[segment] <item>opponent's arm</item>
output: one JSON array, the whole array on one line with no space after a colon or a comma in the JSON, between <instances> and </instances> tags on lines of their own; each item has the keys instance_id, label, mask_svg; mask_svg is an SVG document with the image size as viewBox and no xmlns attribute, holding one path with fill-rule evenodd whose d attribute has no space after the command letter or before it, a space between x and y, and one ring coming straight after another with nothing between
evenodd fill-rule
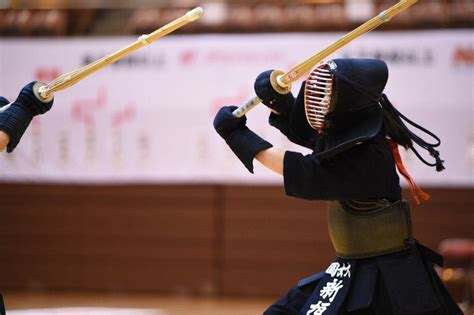
<instances>
[{"instance_id":1,"label":"opponent's arm","mask_svg":"<svg viewBox=\"0 0 474 315\"><path fill-rule=\"evenodd\" d=\"M0 131L0 153L5 148L8 143L9 143L10 139L9 135L3 131ZM9 104L10 102L4 97L0 96L0 116L1 114L1 108L4 106Z\"/></svg>"},{"instance_id":2,"label":"opponent's arm","mask_svg":"<svg viewBox=\"0 0 474 315\"><path fill-rule=\"evenodd\" d=\"M28 127L34 116L42 114L50 110L53 104L53 99L48 102L42 102L34 95L34 85L38 82L34 81L24 87L20 92L16 100L8 106L5 110L0 113L0 152L7 146L7 152L12 152L18 144L22 136Z\"/></svg>"},{"instance_id":3,"label":"opponent's arm","mask_svg":"<svg viewBox=\"0 0 474 315\"><path fill-rule=\"evenodd\" d=\"M0 152L2 152L7 145L9 143L10 139L9 135L3 131L0 131Z\"/></svg>"}]
</instances>

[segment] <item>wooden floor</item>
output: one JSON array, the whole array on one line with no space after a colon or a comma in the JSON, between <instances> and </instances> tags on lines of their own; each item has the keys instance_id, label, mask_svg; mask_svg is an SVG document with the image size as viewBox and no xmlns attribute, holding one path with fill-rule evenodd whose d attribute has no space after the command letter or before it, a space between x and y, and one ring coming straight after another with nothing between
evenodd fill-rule
<instances>
[{"instance_id":1,"label":"wooden floor","mask_svg":"<svg viewBox=\"0 0 474 315\"><path fill-rule=\"evenodd\" d=\"M137 315L182 315L186 314L199 315L260 315L273 301L272 299L240 298L222 298L175 296L169 296L154 294L115 294L93 293L33 293L9 291L3 293L8 315ZM474 305L460 305L466 315L474 315Z\"/></svg>"},{"instance_id":2,"label":"wooden floor","mask_svg":"<svg viewBox=\"0 0 474 315\"><path fill-rule=\"evenodd\" d=\"M88 307L104 307L129 309L130 308L144 309L143 314L170 315L181 315L185 314L202 315L253 315L261 314L273 301L269 299L233 298L213 298L168 296L148 294L117 294L71 293L28 293L22 292L8 291L3 293L8 314L16 315L18 310L53 308ZM100 314L113 314L112 310L108 312L106 311ZM51 311L52 314L59 315L64 315L60 313ZM28 315L36 314L34 312L28 312ZM155 310L156 312L149 312L149 310ZM18 312L18 314L27 314L22 312ZM87 312L80 314L90 314Z\"/></svg>"}]
</instances>

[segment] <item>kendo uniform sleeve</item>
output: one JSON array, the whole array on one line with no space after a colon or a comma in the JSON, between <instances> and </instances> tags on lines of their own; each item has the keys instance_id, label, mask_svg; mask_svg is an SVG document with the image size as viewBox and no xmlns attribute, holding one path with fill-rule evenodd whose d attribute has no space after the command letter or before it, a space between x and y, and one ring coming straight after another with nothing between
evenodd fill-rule
<instances>
[{"instance_id":1,"label":"kendo uniform sleeve","mask_svg":"<svg viewBox=\"0 0 474 315\"><path fill-rule=\"evenodd\" d=\"M311 140L305 140L298 137L290 130L289 118L284 116L275 114L276 113L271 113L269 117L269 124L277 129L283 134L292 142L301 146L305 147L309 149L314 149L315 145L315 141Z\"/></svg>"},{"instance_id":2,"label":"kendo uniform sleeve","mask_svg":"<svg viewBox=\"0 0 474 315\"><path fill-rule=\"evenodd\" d=\"M380 133L377 137L343 152L332 158L320 161L312 155L304 156L300 153L286 151L284 158L284 182L286 194L298 198L314 200L344 200L357 199L361 200L374 199L384 199L395 201L401 199L401 189L399 185L399 179L395 169L393 157L388 144L384 136Z\"/></svg>"},{"instance_id":3,"label":"kendo uniform sleeve","mask_svg":"<svg viewBox=\"0 0 474 315\"><path fill-rule=\"evenodd\" d=\"M0 292L0 315L4 315L6 314L5 305L4 303L2 294Z\"/></svg>"},{"instance_id":4,"label":"kendo uniform sleeve","mask_svg":"<svg viewBox=\"0 0 474 315\"><path fill-rule=\"evenodd\" d=\"M289 141L312 150L315 149L317 138L317 134L309 126L305 121L301 123L300 118L305 115L300 112L305 110L300 108L303 103L305 82L303 82L296 100L294 102L291 106L287 106L288 110L278 115L272 112L269 117L269 124L277 129L287 137ZM299 130L295 130L296 127Z\"/></svg>"}]
</instances>

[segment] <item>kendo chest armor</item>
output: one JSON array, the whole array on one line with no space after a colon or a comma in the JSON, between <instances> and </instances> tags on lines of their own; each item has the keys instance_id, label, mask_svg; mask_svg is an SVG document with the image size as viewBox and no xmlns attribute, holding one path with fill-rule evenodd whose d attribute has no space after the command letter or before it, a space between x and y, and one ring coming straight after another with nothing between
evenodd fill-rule
<instances>
[{"instance_id":1,"label":"kendo chest armor","mask_svg":"<svg viewBox=\"0 0 474 315\"><path fill-rule=\"evenodd\" d=\"M394 203L390 203L384 200L363 202L361 201L329 201L328 212L328 219L329 231L331 239L337 254L340 257L349 259L373 257L398 251L408 248L412 237L412 228L409 205L406 201L398 201Z\"/></svg>"}]
</instances>

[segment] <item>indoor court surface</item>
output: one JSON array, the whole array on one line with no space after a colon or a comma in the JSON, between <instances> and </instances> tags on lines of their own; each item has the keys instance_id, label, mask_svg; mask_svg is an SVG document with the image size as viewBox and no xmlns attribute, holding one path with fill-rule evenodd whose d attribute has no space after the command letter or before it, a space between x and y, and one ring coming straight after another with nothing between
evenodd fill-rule
<instances>
[{"instance_id":1,"label":"indoor court surface","mask_svg":"<svg viewBox=\"0 0 474 315\"><path fill-rule=\"evenodd\" d=\"M88 315L180 315L184 314L203 315L244 315L261 314L271 303L273 299L235 298L208 298L168 296L149 294L126 294L62 293L45 293L3 292L8 315Z\"/></svg>"}]
</instances>

